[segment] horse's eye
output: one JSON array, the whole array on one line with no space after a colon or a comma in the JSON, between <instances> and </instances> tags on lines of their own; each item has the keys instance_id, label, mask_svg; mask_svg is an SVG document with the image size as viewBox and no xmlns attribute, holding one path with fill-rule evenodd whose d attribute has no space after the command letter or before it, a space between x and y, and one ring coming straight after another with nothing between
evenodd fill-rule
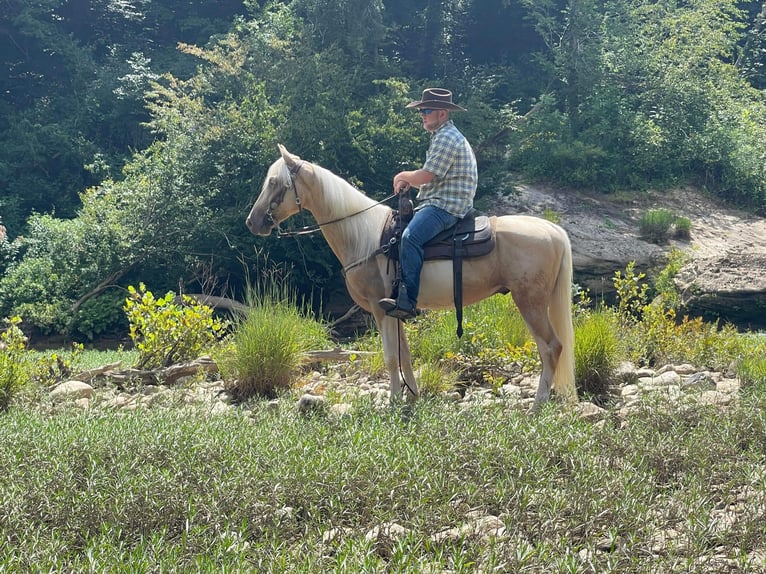
<instances>
[{"instance_id":1,"label":"horse's eye","mask_svg":"<svg viewBox=\"0 0 766 574\"><path fill-rule=\"evenodd\" d=\"M272 202L270 205L270 209L272 210L276 209L279 205L277 202Z\"/></svg>"}]
</instances>

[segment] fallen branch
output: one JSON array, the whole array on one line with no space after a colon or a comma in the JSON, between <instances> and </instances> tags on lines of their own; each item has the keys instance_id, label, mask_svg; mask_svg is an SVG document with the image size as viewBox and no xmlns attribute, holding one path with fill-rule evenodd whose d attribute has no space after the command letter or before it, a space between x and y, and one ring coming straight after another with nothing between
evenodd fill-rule
<instances>
[{"instance_id":1,"label":"fallen branch","mask_svg":"<svg viewBox=\"0 0 766 574\"><path fill-rule=\"evenodd\" d=\"M106 378L118 384L123 384L133 381L139 381L144 384L158 384L173 385L183 377L196 375L200 373L218 373L218 365L209 357L205 356L187 363L172 365L168 367L148 370L136 369L115 370L121 363L116 363L83 372L73 377L74 380L89 381L98 378Z\"/></svg>"},{"instance_id":2,"label":"fallen branch","mask_svg":"<svg viewBox=\"0 0 766 574\"><path fill-rule=\"evenodd\" d=\"M113 371L118 368L122 364L120 360L118 362L87 370L80 373L70 378L82 382L88 382L100 376L102 376Z\"/></svg>"},{"instance_id":3,"label":"fallen branch","mask_svg":"<svg viewBox=\"0 0 766 574\"><path fill-rule=\"evenodd\" d=\"M238 301L225 297L201 294L186 294L187 296L192 298L201 304L217 309L225 309L244 314L247 314L249 310L248 306ZM176 298L179 303L181 298Z\"/></svg>"}]
</instances>

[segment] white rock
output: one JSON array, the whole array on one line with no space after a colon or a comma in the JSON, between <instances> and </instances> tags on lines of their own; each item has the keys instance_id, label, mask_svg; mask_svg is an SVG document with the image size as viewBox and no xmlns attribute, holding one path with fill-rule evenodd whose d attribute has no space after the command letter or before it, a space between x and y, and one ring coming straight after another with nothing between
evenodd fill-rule
<instances>
[{"instance_id":1,"label":"white rock","mask_svg":"<svg viewBox=\"0 0 766 574\"><path fill-rule=\"evenodd\" d=\"M71 380L73 381L67 381L60 384L50 392L50 398L55 402L60 402L66 400L74 400L84 398L91 399L94 395L94 389L89 384L79 381Z\"/></svg>"}]
</instances>

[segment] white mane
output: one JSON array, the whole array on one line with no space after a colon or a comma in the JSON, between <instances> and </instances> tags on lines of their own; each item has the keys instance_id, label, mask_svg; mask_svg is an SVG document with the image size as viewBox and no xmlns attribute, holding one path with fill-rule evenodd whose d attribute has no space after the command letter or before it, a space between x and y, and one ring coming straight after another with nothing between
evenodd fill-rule
<instances>
[{"instance_id":1,"label":"white mane","mask_svg":"<svg viewBox=\"0 0 766 574\"><path fill-rule=\"evenodd\" d=\"M387 206L381 205L338 176L316 164L312 164L323 194L325 206L329 209L329 221L342 220L331 225L342 226L344 234L348 239L347 244L349 259L354 261L370 256L379 246L381 234L390 210Z\"/></svg>"}]
</instances>

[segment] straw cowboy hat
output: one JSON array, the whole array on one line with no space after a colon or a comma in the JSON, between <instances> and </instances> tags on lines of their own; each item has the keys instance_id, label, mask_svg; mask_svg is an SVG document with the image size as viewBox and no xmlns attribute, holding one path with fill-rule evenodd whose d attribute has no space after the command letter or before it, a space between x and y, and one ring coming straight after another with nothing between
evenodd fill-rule
<instances>
[{"instance_id":1,"label":"straw cowboy hat","mask_svg":"<svg viewBox=\"0 0 766 574\"><path fill-rule=\"evenodd\" d=\"M452 102L452 94L449 90L438 88L428 88L423 91L422 99L419 101L413 101L406 105L406 108L418 108L443 109L455 111L468 111Z\"/></svg>"}]
</instances>

